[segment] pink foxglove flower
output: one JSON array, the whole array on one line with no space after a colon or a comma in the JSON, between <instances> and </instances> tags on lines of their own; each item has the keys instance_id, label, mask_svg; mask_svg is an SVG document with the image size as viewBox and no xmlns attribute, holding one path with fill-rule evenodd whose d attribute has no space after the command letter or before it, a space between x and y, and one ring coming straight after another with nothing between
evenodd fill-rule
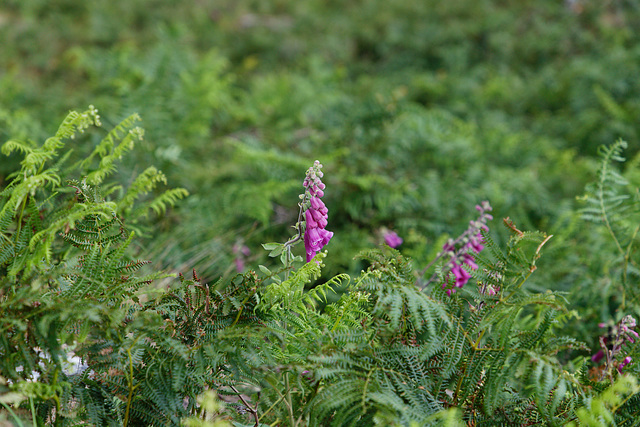
<instances>
[{"instance_id":1,"label":"pink foxglove flower","mask_svg":"<svg viewBox=\"0 0 640 427\"><path fill-rule=\"evenodd\" d=\"M598 352L591 357L592 362L597 363L601 361L604 357L604 355L605 355L603 350L599 350Z\"/></svg>"},{"instance_id":2,"label":"pink foxglove flower","mask_svg":"<svg viewBox=\"0 0 640 427\"><path fill-rule=\"evenodd\" d=\"M487 201L483 201L480 205L476 205L476 209L481 213L478 219L470 222L469 228L459 237L455 240L451 239L444 244L443 248L443 252L449 256L449 262L444 268L445 280L442 286L450 297L458 289L463 287L470 280L471 276L468 270L477 270L478 268L474 255L480 253L484 248L482 237L481 230L488 230L487 222L494 218L488 212L493 209ZM450 282L449 276L450 272L454 276L455 280Z\"/></svg>"},{"instance_id":3,"label":"pink foxglove flower","mask_svg":"<svg viewBox=\"0 0 640 427\"><path fill-rule=\"evenodd\" d=\"M305 212L304 216L306 229L304 235L304 239L307 262L311 261L316 254L330 241L334 233L325 229L328 221L328 210L321 199L324 195L325 184L321 180L323 174L321 171L322 165L317 159L307 172L303 185L305 187L309 202L309 206Z\"/></svg>"},{"instance_id":4,"label":"pink foxglove flower","mask_svg":"<svg viewBox=\"0 0 640 427\"><path fill-rule=\"evenodd\" d=\"M250 249L245 245L241 243L243 242L238 242L233 246L232 250L235 256L234 262L238 273L242 273L245 268L245 258L249 256L251 253Z\"/></svg>"},{"instance_id":5,"label":"pink foxglove flower","mask_svg":"<svg viewBox=\"0 0 640 427\"><path fill-rule=\"evenodd\" d=\"M401 244L403 243L403 239L394 231L387 230L384 234L384 239L386 244L392 248L396 248L397 247Z\"/></svg>"},{"instance_id":6,"label":"pink foxglove flower","mask_svg":"<svg viewBox=\"0 0 640 427\"><path fill-rule=\"evenodd\" d=\"M622 373L623 368L627 365L631 363L632 359L630 356L628 356L623 359L623 360L618 366L617 368L619 373Z\"/></svg>"},{"instance_id":7,"label":"pink foxglove flower","mask_svg":"<svg viewBox=\"0 0 640 427\"><path fill-rule=\"evenodd\" d=\"M599 339L601 349L591 357L592 362L598 363L605 358L605 368L603 372L603 378L615 365L615 359L620 353L624 354L623 348L627 342L634 343L639 338L639 334L632 328L636 328L636 321L634 317L630 315L626 315L621 321L616 324L610 323L599 323L599 327L608 329L606 336L601 336ZM621 373L623 368L631 363L633 358L626 356L617 366L618 373Z\"/></svg>"}]
</instances>

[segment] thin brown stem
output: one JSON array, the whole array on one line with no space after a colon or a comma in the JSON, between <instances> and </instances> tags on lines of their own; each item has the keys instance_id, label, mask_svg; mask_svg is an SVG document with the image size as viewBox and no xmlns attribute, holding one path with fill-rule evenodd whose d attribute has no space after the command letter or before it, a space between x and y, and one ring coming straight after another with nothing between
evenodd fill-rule
<instances>
[{"instance_id":1,"label":"thin brown stem","mask_svg":"<svg viewBox=\"0 0 640 427\"><path fill-rule=\"evenodd\" d=\"M259 427L259 419L257 410L258 404L256 401L255 407L252 407L246 400L238 390L237 390L233 385L229 387L236 393L247 409L253 416L255 421L255 427Z\"/></svg>"}]
</instances>

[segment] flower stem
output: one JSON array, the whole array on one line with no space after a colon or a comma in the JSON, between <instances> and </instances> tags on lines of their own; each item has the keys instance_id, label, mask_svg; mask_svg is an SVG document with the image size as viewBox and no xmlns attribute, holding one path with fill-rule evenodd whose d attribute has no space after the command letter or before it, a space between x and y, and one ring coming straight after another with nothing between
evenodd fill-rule
<instances>
[{"instance_id":1,"label":"flower stem","mask_svg":"<svg viewBox=\"0 0 640 427\"><path fill-rule=\"evenodd\" d=\"M302 229L301 225L305 202L307 201L307 197L305 193L305 196L301 203L299 203L299 208L300 206L298 218L295 228L297 229L297 235L291 238L291 239L284 243L284 246L287 247L295 243L301 239L302 237Z\"/></svg>"}]
</instances>

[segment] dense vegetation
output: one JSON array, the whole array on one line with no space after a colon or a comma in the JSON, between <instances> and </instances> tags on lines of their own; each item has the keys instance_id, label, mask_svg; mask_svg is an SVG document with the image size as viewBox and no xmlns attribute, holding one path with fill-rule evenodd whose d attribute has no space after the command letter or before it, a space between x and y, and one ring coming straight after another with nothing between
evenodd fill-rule
<instances>
[{"instance_id":1,"label":"dense vegetation","mask_svg":"<svg viewBox=\"0 0 640 427\"><path fill-rule=\"evenodd\" d=\"M636 327L640 313L638 255L640 163L640 6L634 1L322 1L122 1L100 2L9 0L0 5L0 366L0 423L11 425L378 425L635 425L640 417L639 354ZM303 186L304 172L313 165L322 187Z\"/></svg>"}]
</instances>

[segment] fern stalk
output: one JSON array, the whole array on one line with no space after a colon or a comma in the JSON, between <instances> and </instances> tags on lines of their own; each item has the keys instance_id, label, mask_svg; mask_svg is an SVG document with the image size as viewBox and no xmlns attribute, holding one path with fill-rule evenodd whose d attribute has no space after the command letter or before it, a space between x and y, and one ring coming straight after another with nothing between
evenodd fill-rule
<instances>
[{"instance_id":1,"label":"fern stalk","mask_svg":"<svg viewBox=\"0 0 640 427\"><path fill-rule=\"evenodd\" d=\"M605 226L609 233L612 237L617 248L621 255L625 253L616 235L611 226L607 213L607 209L604 203L605 191L604 183L606 179L607 174L608 162L604 160L602 164L601 174L601 178L598 183L598 197L602 218L604 222Z\"/></svg>"},{"instance_id":2,"label":"fern stalk","mask_svg":"<svg viewBox=\"0 0 640 427\"><path fill-rule=\"evenodd\" d=\"M128 426L131 404L133 397L133 390L138 387L133 385L134 376L133 367L133 360L131 350L133 347L141 337L139 335L127 349L127 353L129 360L129 368L128 387L129 391L128 395L124 421L122 426L126 427Z\"/></svg>"},{"instance_id":3,"label":"fern stalk","mask_svg":"<svg viewBox=\"0 0 640 427\"><path fill-rule=\"evenodd\" d=\"M259 418L258 421L258 425L261 420L277 406L280 402L286 398L286 395L282 394L284 395L282 395L264 412L262 414Z\"/></svg>"},{"instance_id":4,"label":"fern stalk","mask_svg":"<svg viewBox=\"0 0 640 427\"><path fill-rule=\"evenodd\" d=\"M250 294L243 300L236 316L233 323L232 322L231 327L235 326L238 322L240 318L244 308L246 304L250 299L253 296Z\"/></svg>"},{"instance_id":5,"label":"fern stalk","mask_svg":"<svg viewBox=\"0 0 640 427\"><path fill-rule=\"evenodd\" d=\"M363 416L366 412L366 400L367 390L371 379L372 373L373 375L374 370L370 370L367 375L363 389L361 402Z\"/></svg>"},{"instance_id":6,"label":"fern stalk","mask_svg":"<svg viewBox=\"0 0 640 427\"><path fill-rule=\"evenodd\" d=\"M33 426L36 427L37 425L36 414L33 397L31 397L29 398L30 404L30 410L31 410Z\"/></svg>"},{"instance_id":7,"label":"fern stalk","mask_svg":"<svg viewBox=\"0 0 640 427\"><path fill-rule=\"evenodd\" d=\"M290 422L290 426L295 427L297 423L296 424L293 412L293 406L291 396L291 388L289 382L289 372L285 372L284 374L284 378L286 391L285 396L286 394L286 402L289 414Z\"/></svg>"},{"instance_id":8,"label":"fern stalk","mask_svg":"<svg viewBox=\"0 0 640 427\"><path fill-rule=\"evenodd\" d=\"M542 248L554 235L549 235L539 244L533 257L530 265L528 274L524 278L520 283L505 299L501 299L500 301L503 302L508 300L521 288L531 275L537 268L535 264L536 259L540 258L540 252Z\"/></svg>"}]
</instances>

